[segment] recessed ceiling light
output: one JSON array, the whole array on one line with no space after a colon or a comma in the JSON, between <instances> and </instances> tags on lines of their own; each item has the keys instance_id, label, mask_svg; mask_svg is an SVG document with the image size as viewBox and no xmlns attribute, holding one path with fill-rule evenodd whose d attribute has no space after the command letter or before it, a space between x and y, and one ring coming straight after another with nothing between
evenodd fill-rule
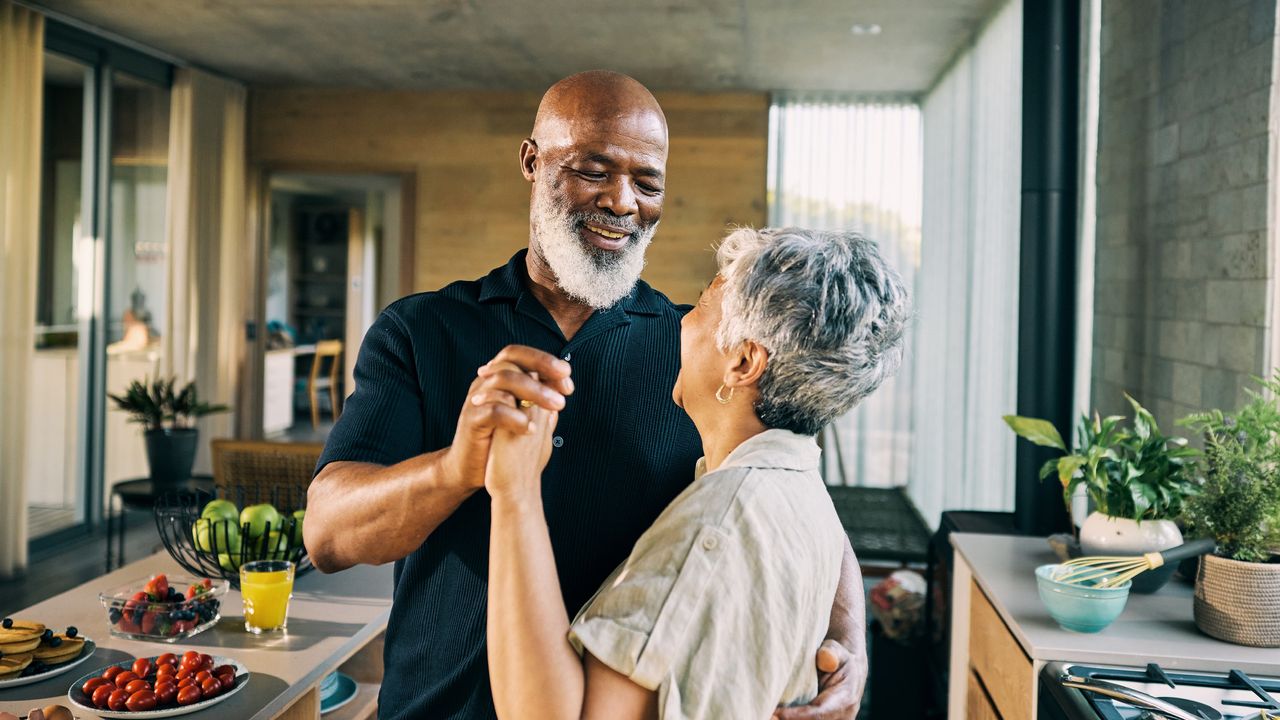
<instances>
[{"instance_id":1,"label":"recessed ceiling light","mask_svg":"<svg viewBox=\"0 0 1280 720\"><path fill-rule=\"evenodd\" d=\"M854 35L878 35L881 33L882 29L880 25L871 23L857 23L852 26L850 31Z\"/></svg>"}]
</instances>

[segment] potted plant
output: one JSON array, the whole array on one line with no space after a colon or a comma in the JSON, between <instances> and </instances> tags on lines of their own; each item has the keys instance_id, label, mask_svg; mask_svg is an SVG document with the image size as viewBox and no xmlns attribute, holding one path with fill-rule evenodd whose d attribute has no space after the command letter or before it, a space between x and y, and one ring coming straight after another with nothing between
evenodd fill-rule
<instances>
[{"instance_id":1,"label":"potted plant","mask_svg":"<svg viewBox=\"0 0 1280 720\"><path fill-rule=\"evenodd\" d=\"M1258 380L1268 395L1248 391L1252 399L1233 416L1217 410L1187 417L1180 422L1204 434L1205 451L1201 467L1203 474L1201 492L1188 503L1186 514L1190 531L1216 540L1217 552L1203 557L1195 576L1194 615L1198 627L1207 634L1232 643L1264 647L1280 647L1280 409L1275 398L1280 391L1280 372L1270 380Z\"/></svg>"},{"instance_id":2,"label":"potted plant","mask_svg":"<svg viewBox=\"0 0 1280 720\"><path fill-rule=\"evenodd\" d=\"M1005 421L1016 434L1038 445L1059 449L1064 455L1046 462L1040 470L1041 480L1055 474L1064 488L1064 501L1070 508L1070 499L1077 487L1083 486L1094 508L1079 530L1080 550L1087 555L1135 555L1167 549L1183 543L1182 534L1174 520L1182 514L1185 499L1198 491L1194 476L1195 458L1200 454L1183 438L1163 436L1151 414L1128 394L1124 395L1135 411L1131 426L1125 427L1123 416L1084 416L1077 427L1075 451L1069 450L1054 426L1046 420L1006 415ZM1154 592L1168 580L1174 568L1144 574L1134 581L1134 592Z\"/></svg>"},{"instance_id":3,"label":"potted plant","mask_svg":"<svg viewBox=\"0 0 1280 720\"><path fill-rule=\"evenodd\" d=\"M171 483L189 479L198 443L198 430L194 426L195 420L206 415L227 411L227 406L204 403L199 400L195 383L191 382L180 390L175 390L176 378L163 379L157 378L149 383L146 378L130 384L123 395L108 394L117 409L129 413L130 421L143 425L151 480L157 483Z\"/></svg>"}]
</instances>

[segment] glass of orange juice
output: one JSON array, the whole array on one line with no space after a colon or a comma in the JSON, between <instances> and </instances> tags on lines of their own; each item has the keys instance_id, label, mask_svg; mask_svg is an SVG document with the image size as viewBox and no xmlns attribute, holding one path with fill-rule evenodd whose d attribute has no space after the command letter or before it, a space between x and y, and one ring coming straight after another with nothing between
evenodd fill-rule
<instances>
[{"instance_id":1,"label":"glass of orange juice","mask_svg":"<svg viewBox=\"0 0 1280 720\"><path fill-rule=\"evenodd\" d=\"M246 632L258 634L285 630L287 625L287 610L292 591L295 571L294 563L286 560L264 560L246 563L240 567L240 589L243 601Z\"/></svg>"}]
</instances>

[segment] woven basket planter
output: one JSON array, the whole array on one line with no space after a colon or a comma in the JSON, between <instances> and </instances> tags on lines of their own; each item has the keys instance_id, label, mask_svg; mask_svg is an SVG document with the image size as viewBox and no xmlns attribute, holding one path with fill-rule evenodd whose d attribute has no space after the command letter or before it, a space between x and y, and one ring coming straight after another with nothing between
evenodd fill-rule
<instances>
[{"instance_id":1,"label":"woven basket planter","mask_svg":"<svg viewBox=\"0 0 1280 720\"><path fill-rule=\"evenodd\" d=\"M1206 634L1230 643L1259 647L1280 647L1280 564L1244 562L1222 558L1212 554L1202 557L1196 580L1194 598L1194 615L1197 626Z\"/></svg>"}]
</instances>

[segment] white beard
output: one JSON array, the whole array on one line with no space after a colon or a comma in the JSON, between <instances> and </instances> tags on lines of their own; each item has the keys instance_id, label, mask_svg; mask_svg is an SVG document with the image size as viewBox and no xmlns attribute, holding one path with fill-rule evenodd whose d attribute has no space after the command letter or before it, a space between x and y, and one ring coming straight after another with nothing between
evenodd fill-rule
<instances>
[{"instance_id":1,"label":"white beard","mask_svg":"<svg viewBox=\"0 0 1280 720\"><path fill-rule=\"evenodd\" d=\"M550 197L550 193L535 191L531 219L531 231L536 244L535 249L554 273L558 287L571 297L595 309L607 309L632 292L645 264L645 252L659 223L643 228L632 220L588 213L573 213ZM616 251L605 251L583 242L577 230L592 220L601 224L622 227L632 233L627 245Z\"/></svg>"}]
</instances>

